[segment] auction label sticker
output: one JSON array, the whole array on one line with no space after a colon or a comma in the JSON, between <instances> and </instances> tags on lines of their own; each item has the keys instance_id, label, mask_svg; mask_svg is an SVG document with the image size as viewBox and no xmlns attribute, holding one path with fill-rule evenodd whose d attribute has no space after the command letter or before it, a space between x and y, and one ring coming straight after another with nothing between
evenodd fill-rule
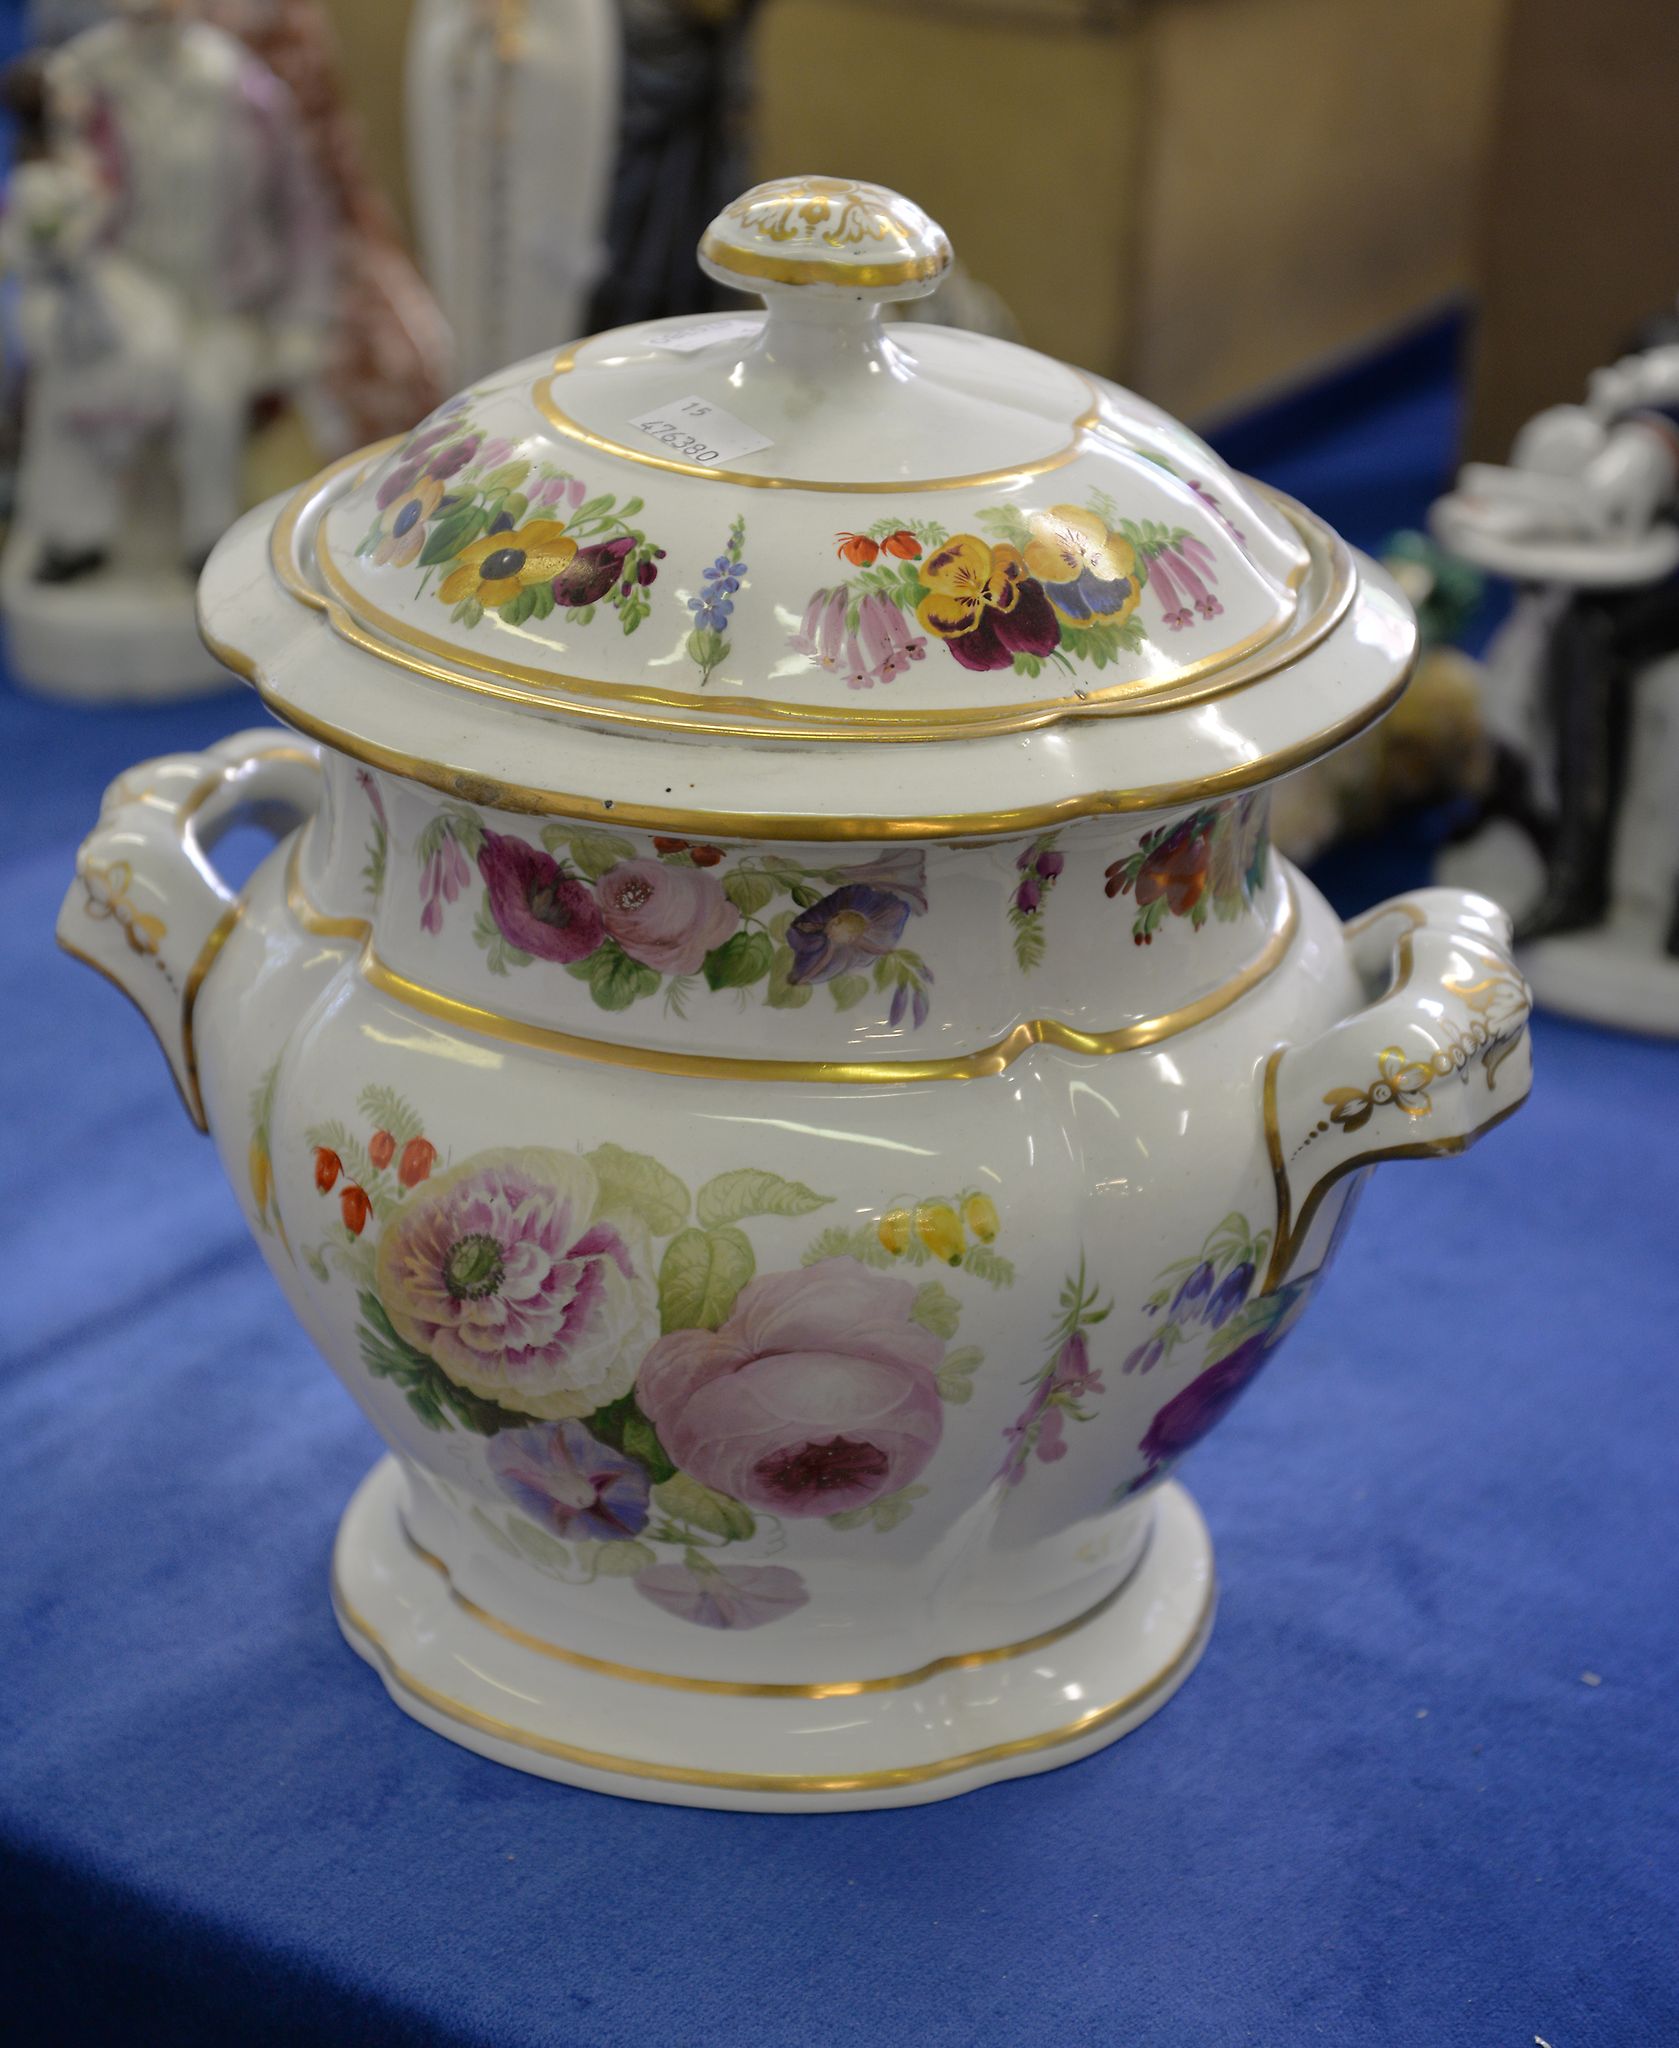
<instances>
[{"instance_id":1,"label":"auction label sticker","mask_svg":"<svg viewBox=\"0 0 1679 2048\"><path fill-rule=\"evenodd\" d=\"M716 319L650 336L651 345L665 352L684 353L693 352L706 347L755 337L762 332L765 319L761 316Z\"/></svg>"},{"instance_id":2,"label":"auction label sticker","mask_svg":"<svg viewBox=\"0 0 1679 2048\"><path fill-rule=\"evenodd\" d=\"M730 413L698 396L678 399L630 419L629 426L673 458L701 465L718 465L770 447L772 440Z\"/></svg>"}]
</instances>

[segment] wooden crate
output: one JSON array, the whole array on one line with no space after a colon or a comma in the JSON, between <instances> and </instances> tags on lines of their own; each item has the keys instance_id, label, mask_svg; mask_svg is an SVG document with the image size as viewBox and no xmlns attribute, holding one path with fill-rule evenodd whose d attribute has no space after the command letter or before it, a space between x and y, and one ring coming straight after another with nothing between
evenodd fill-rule
<instances>
[{"instance_id":1,"label":"wooden crate","mask_svg":"<svg viewBox=\"0 0 1679 2048\"><path fill-rule=\"evenodd\" d=\"M1172 410L1205 419L1358 351L1416 321L1471 282L1474 206L1506 0L1104 0L764 0L757 31L757 175L810 171L871 178L909 192L945 224L968 267L1007 298L1032 345L1129 382Z\"/></svg>"}]
</instances>

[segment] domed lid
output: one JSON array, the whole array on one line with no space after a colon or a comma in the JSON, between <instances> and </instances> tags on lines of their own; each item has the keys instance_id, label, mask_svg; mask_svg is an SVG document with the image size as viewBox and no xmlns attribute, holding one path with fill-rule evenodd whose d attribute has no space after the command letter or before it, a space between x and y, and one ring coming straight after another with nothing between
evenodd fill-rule
<instances>
[{"instance_id":1,"label":"domed lid","mask_svg":"<svg viewBox=\"0 0 1679 2048\"><path fill-rule=\"evenodd\" d=\"M634 765L637 781L658 781L642 750L596 747L584 736L743 740L786 764L786 741L800 744L800 803L854 819L859 793L878 785L858 757L858 742L1013 740L1061 727L1156 726L1151 741L1091 760L1110 802L1132 792L1127 752L1182 773L1263 772L1276 740L1222 708L1259 697L1345 627L1360 595L1359 566L1332 534L1302 509L1233 474L1195 436L1135 396L1021 347L930 325L885 325L884 308L933 290L952 259L948 240L917 206L880 187L803 177L757 187L711 223L698 258L712 277L763 297L766 311L623 328L511 369L458 396L403 441L329 469L274 522L272 564L283 594L385 672L346 695L310 665L240 644L253 592L218 559L206 576L201 608L211 641L240 653L278 712L372 756L409 750L417 725L448 735L456 770L544 797ZM1410 654L1402 607L1389 604L1384 658L1360 679L1374 713ZM962 747L963 773L1014 791L1003 754ZM1321 731L1326 702L1268 722L1296 747ZM1064 804L1082 778L1069 752L1044 767ZM1142 718L1215 703L1197 745L1193 721ZM1359 707L1324 676L1343 725Z\"/></svg>"}]
</instances>

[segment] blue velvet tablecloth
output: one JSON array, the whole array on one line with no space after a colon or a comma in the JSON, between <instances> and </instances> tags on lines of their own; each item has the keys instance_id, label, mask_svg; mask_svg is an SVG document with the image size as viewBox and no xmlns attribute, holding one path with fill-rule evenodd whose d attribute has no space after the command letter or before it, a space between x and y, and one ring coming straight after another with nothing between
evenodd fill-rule
<instances>
[{"instance_id":1,"label":"blue velvet tablecloth","mask_svg":"<svg viewBox=\"0 0 1679 2048\"><path fill-rule=\"evenodd\" d=\"M326 1597L333 1528L377 1444L290 1319L138 1019L50 941L55 906L103 782L133 761L250 723L249 698L105 715L51 708L0 693L0 1002L4 1015L0 1361L0 2028L19 2043L483 2043L505 2048L826 2048L1066 2043L1122 2048L1331 2043L1340 2048L1622 2048L1679 2042L1679 1049L1540 1020L1533 1104L1467 1159L1378 1173L1334 1276L1257 1391L1186 1468L1217 1543L1224 1604L1204 1664L1162 1715L1091 1761L933 1806L865 1816L742 1817L616 1801L526 1778L455 1748L402 1716L339 1637ZM1377 890L1369 859L1330 878L1343 899ZM1282 477L1336 515L1330 477Z\"/></svg>"}]
</instances>

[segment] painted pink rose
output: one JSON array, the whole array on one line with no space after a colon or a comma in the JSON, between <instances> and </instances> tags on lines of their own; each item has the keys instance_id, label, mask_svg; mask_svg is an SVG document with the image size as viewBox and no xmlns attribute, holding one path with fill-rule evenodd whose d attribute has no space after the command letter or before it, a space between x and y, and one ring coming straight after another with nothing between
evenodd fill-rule
<instances>
[{"instance_id":1,"label":"painted pink rose","mask_svg":"<svg viewBox=\"0 0 1679 2048\"><path fill-rule=\"evenodd\" d=\"M712 876L690 865L672 865L653 859L633 859L618 864L596 879L596 902L605 930L630 957L662 974L683 975L697 972L707 954L740 928L741 915Z\"/></svg>"},{"instance_id":2,"label":"painted pink rose","mask_svg":"<svg viewBox=\"0 0 1679 2048\"><path fill-rule=\"evenodd\" d=\"M718 1566L697 1557L693 1563L668 1563L646 1568L632 1581L643 1596L675 1616L711 1629L745 1629L770 1623L806 1604L809 1596L800 1574L786 1566Z\"/></svg>"},{"instance_id":3,"label":"painted pink rose","mask_svg":"<svg viewBox=\"0 0 1679 2048\"><path fill-rule=\"evenodd\" d=\"M533 1146L482 1152L422 1184L382 1234L376 1265L377 1294L397 1331L458 1384L518 1412L544 1418L580 1418L627 1392L657 1324L651 1253L645 1227L629 1213L603 1212L597 1175L586 1159Z\"/></svg>"},{"instance_id":4,"label":"painted pink rose","mask_svg":"<svg viewBox=\"0 0 1679 2048\"><path fill-rule=\"evenodd\" d=\"M697 1480L751 1506L785 1516L821 1516L859 1507L913 1483L930 1461L943 1429L936 1375L944 1343L910 1318L917 1289L907 1281L878 1274L843 1256L749 1282L718 1331L690 1330L666 1334L649 1351L637 1379L637 1397L673 1461Z\"/></svg>"}]
</instances>

